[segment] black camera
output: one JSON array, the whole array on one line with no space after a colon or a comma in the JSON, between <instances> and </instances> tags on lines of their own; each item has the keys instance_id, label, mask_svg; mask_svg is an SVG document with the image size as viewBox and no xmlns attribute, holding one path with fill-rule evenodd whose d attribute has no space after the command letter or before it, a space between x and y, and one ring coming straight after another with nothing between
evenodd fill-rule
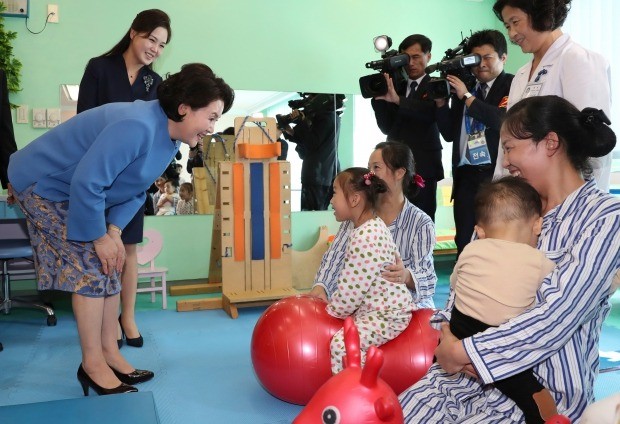
<instances>
[{"instance_id":1,"label":"black camera","mask_svg":"<svg viewBox=\"0 0 620 424\"><path fill-rule=\"evenodd\" d=\"M409 55L405 54L399 54L394 50L387 50L392 46L392 41L390 37L384 35L375 37L374 42L376 51L381 52L381 60L377 60L366 63L365 67L371 69L380 71L380 74L373 74L361 77L359 81L362 96L365 98L371 98L383 95L387 93L387 83L383 74L388 73L392 79L396 87L400 85L406 78L402 72L402 68L408 64L409 60Z\"/></svg>"},{"instance_id":2,"label":"black camera","mask_svg":"<svg viewBox=\"0 0 620 424\"><path fill-rule=\"evenodd\" d=\"M440 78L433 78L430 82L428 86L429 97L435 99L446 98L450 96L450 86L447 80L445 79L447 75L453 75L459 78L468 87L475 85L475 78L471 71L471 67L478 66L482 60L479 54L469 54L467 55L461 54L469 39L465 37L458 46L453 49L446 50L444 58L438 63L429 66L424 70L428 75L436 71L440 71Z\"/></svg>"},{"instance_id":3,"label":"black camera","mask_svg":"<svg viewBox=\"0 0 620 424\"><path fill-rule=\"evenodd\" d=\"M311 119L316 113L323 112L336 111L342 109L347 97L343 94L306 93L299 93L302 98L291 100L287 104L294 110L290 113L285 115L281 114L276 114L277 128L282 129L293 123L297 124L306 118Z\"/></svg>"}]
</instances>

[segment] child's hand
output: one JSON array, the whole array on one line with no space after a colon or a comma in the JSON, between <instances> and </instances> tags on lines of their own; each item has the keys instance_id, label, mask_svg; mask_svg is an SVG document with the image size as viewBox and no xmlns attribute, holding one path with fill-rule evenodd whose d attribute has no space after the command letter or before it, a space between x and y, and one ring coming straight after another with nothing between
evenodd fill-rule
<instances>
[{"instance_id":1,"label":"child's hand","mask_svg":"<svg viewBox=\"0 0 620 424\"><path fill-rule=\"evenodd\" d=\"M328 301L327 296L325 289L321 286L316 284L308 294L311 296L319 298L327 302Z\"/></svg>"}]
</instances>

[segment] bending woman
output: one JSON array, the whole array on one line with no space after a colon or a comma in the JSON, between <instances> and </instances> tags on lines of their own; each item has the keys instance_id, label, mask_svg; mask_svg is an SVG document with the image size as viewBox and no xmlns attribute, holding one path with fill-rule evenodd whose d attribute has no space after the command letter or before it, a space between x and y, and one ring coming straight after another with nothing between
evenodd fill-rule
<instances>
[{"instance_id":1,"label":"bending woman","mask_svg":"<svg viewBox=\"0 0 620 424\"><path fill-rule=\"evenodd\" d=\"M77 105L77 113L112 102L129 102L137 100L153 100L157 98L157 87L163 80L151 67L171 39L170 19L166 13L158 9L149 9L137 14L130 28L120 41L108 52L89 61L81 81ZM121 313L118 320L121 330L118 343L121 347L124 335L129 346L142 347L143 338L138 329L135 319L135 307L138 279L137 245L143 241L143 232L145 209L143 205L126 226L121 237L125 248L126 256L124 268L121 275Z\"/></svg>"},{"instance_id":2,"label":"bending woman","mask_svg":"<svg viewBox=\"0 0 620 424\"><path fill-rule=\"evenodd\" d=\"M398 248L400 255L393 264L387 266L381 275L387 280L396 283L405 283L412 293L416 308L434 308L433 297L437 280L434 268L433 251L436 242L435 227L430 217L407 200L405 193L415 196L423 184L421 179L415 172L414 158L410 148L402 143L390 141L379 143L369 158L368 168L387 184L388 191L380 195L375 209L377 214L387 225ZM333 242L324 255L314 281L310 294L326 299L337 290L338 277L344 265L344 260L353 225L348 221L342 223Z\"/></svg>"},{"instance_id":3,"label":"bending woman","mask_svg":"<svg viewBox=\"0 0 620 424\"><path fill-rule=\"evenodd\" d=\"M447 325L454 301L452 291L446 309L435 315L433 321L441 324L441 341L435 353L437 361L420 381L399 395L407 422L480 423L523 422L523 416L520 409L490 383L512 376L532 367L541 384L549 389L557 405L557 411L575 421L580 417L586 406L594 400L593 388L599 367L598 346L602 323L610 309L609 299L614 289L612 281L620 266L620 200L599 190L592 179L589 158L607 155L615 146L616 138L604 113L596 108L580 111L566 100L556 96L540 96L522 100L508 111L500 135L504 152L503 165L512 175L522 177L537 190L543 202L543 224L538 246L557 267L543 282L537 293L536 303L532 308L504 324L460 341L451 334Z\"/></svg>"},{"instance_id":4,"label":"bending woman","mask_svg":"<svg viewBox=\"0 0 620 424\"><path fill-rule=\"evenodd\" d=\"M18 203L25 214L37 269L39 290L53 289L72 292L72 303L82 350L82 360L77 376L86 396L91 387L99 394L123 393L137 390L131 385L153 378L153 372L137 370L125 360L118 348L117 339L120 275L125 259L125 252L121 238L122 230L144 203L146 189L167 167L182 142L192 147L207 134L213 132L215 123L232 105L234 93L222 79L215 76L207 65L190 63L168 78L157 89L158 100L146 102L112 103L82 113L46 133L11 156L8 173L12 186L10 197Z\"/></svg>"}]
</instances>

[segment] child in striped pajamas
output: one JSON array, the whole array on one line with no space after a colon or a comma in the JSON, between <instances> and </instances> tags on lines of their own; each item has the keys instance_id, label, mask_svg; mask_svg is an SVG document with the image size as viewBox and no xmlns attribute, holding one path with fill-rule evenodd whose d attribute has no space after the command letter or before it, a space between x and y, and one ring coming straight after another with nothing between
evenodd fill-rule
<instances>
[{"instance_id":1,"label":"child in striped pajamas","mask_svg":"<svg viewBox=\"0 0 620 424\"><path fill-rule=\"evenodd\" d=\"M396 337L406 328L411 319L411 313L415 308L412 295L404 284L390 283L381 276L381 269L385 264L392 263L398 251L389 230L383 221L374 215L374 208L379 194L387 190L385 182L365 168L350 168L337 175L333 185L334 193L331 202L337 222L348 220L353 222L354 228L349 241L344 262L344 267L339 277L337 290L331 297L326 311L332 316L343 319L348 316L353 316L360 335L360 345L363 365L365 360L366 352L371 345L379 346ZM332 372L336 374L343 369L342 358L345 352L343 333L342 329L333 336L330 347Z\"/></svg>"}]
</instances>

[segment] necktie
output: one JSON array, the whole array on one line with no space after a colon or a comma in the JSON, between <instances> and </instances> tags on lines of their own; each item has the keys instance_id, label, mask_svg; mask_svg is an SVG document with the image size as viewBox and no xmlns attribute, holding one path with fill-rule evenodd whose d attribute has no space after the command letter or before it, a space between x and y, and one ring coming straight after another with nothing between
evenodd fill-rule
<instances>
[{"instance_id":1,"label":"necktie","mask_svg":"<svg viewBox=\"0 0 620 424\"><path fill-rule=\"evenodd\" d=\"M480 83L474 95L478 98L480 99L484 99L486 96L486 91L488 87L489 86L485 83Z\"/></svg>"},{"instance_id":2,"label":"necktie","mask_svg":"<svg viewBox=\"0 0 620 424\"><path fill-rule=\"evenodd\" d=\"M417 81L412 81L410 85L410 91L407 97L407 98L411 98L413 97L416 90L417 85L418 85Z\"/></svg>"}]
</instances>

